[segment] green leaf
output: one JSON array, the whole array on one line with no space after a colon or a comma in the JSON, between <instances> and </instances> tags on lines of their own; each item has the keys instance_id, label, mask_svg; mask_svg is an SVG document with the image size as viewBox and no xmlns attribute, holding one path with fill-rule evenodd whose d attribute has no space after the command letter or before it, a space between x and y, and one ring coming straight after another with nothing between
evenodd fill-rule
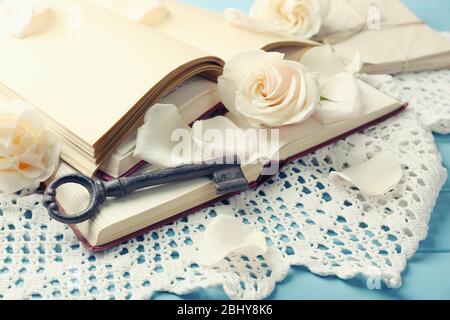
<instances>
[{"instance_id":1,"label":"green leaf","mask_svg":"<svg viewBox=\"0 0 450 320\"><path fill-rule=\"evenodd\" d=\"M334 101L326 97L322 96L320 96L320 102L326 101L327 102L337 103L337 101Z\"/></svg>"}]
</instances>

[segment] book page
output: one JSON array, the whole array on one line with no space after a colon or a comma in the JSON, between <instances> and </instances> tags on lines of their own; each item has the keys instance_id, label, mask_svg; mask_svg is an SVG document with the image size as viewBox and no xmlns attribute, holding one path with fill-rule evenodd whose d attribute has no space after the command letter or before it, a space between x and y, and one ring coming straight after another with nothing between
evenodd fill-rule
<instances>
[{"instance_id":1,"label":"book page","mask_svg":"<svg viewBox=\"0 0 450 320\"><path fill-rule=\"evenodd\" d=\"M7 87L39 109L44 114L72 134L88 145L94 145L116 124L154 87L169 74L187 63L208 56L202 51L168 37L150 28L127 20L85 0L49 0L50 8L45 26L38 32L22 39L15 38L6 32L0 32L1 57L0 62L0 83Z\"/></svg>"},{"instance_id":2,"label":"book page","mask_svg":"<svg viewBox=\"0 0 450 320\"><path fill-rule=\"evenodd\" d=\"M166 21L155 27L155 29L172 37L217 56L226 61L234 55L246 50L265 49L269 50L287 46L308 47L316 45L316 42L254 32L231 26L225 19L223 14L174 0L166 0L164 3L170 12L170 16Z\"/></svg>"},{"instance_id":3,"label":"book page","mask_svg":"<svg viewBox=\"0 0 450 320\"><path fill-rule=\"evenodd\" d=\"M210 111L220 103L220 100L217 83L200 77L194 77L184 82L173 91L159 101L158 103L165 104L172 104L177 106L183 119L187 123L191 123ZM133 130L125 140L119 145L111 156L102 163L99 170L113 177L118 177L132 169L136 165L142 161L133 157L134 152L136 145L136 131Z\"/></svg>"}]
</instances>

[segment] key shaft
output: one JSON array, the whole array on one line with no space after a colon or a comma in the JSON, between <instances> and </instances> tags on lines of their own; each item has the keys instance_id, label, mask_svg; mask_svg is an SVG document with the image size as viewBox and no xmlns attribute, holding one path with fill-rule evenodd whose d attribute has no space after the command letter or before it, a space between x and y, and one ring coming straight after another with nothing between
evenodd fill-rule
<instances>
[{"instance_id":1,"label":"key shaft","mask_svg":"<svg viewBox=\"0 0 450 320\"><path fill-rule=\"evenodd\" d=\"M152 187L175 182L190 180L202 177L212 177L217 186L217 182L227 183L228 178L236 182L236 178L240 180L242 191L249 182L242 180L243 174L240 175L241 169L239 163L231 164L223 163L219 162L191 164L175 168L166 169L132 177L126 177L104 182L103 181L105 197L123 197L132 192ZM220 176L222 179L218 180Z\"/></svg>"}]
</instances>

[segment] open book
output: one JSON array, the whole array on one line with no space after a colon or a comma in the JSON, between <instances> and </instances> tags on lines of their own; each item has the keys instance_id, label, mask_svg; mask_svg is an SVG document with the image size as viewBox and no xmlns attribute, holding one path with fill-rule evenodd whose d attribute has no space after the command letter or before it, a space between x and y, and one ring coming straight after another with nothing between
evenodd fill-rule
<instances>
[{"instance_id":1,"label":"open book","mask_svg":"<svg viewBox=\"0 0 450 320\"><path fill-rule=\"evenodd\" d=\"M213 182L207 178L199 178L189 181L179 182L150 188L134 193L123 199L109 199L99 213L91 220L72 227L88 249L92 251L101 251L121 242L193 212L207 205L230 196L217 194ZM357 81L360 88L363 113L360 117L328 125L323 125L312 118L300 124L280 128L280 140L276 151L278 159L271 160L281 160L281 164L306 154L327 144L335 141L395 114L406 107L399 102L362 82ZM87 192L69 184L57 189L57 200L67 214L79 212L85 208L89 199ZM266 157L260 161L242 164L243 171L251 186L256 187L268 177L262 175L264 166L268 163ZM56 176L75 172L70 166L63 164ZM227 115L236 125L244 129L248 126L238 117ZM142 169L153 171L154 167Z\"/></svg>"},{"instance_id":2,"label":"open book","mask_svg":"<svg viewBox=\"0 0 450 320\"><path fill-rule=\"evenodd\" d=\"M89 1L81 0L49 0L50 9L44 26L37 32L22 39L17 39L1 28L0 37L1 58L0 63L0 90L12 99L23 99L38 109L43 115L49 128L56 134L62 145L62 158L80 172L92 176L122 142L131 136L142 123L144 114L150 107L187 80L198 75L214 80L221 74L224 61L231 53L229 47L236 53L251 46L255 48L276 49L289 45L308 49L314 42L291 41L281 37L248 34L229 42L224 39L224 50L206 51L192 43L188 44L161 32L122 17ZM76 8L78 23L70 23L74 17L69 16L72 8Z\"/></svg>"},{"instance_id":3,"label":"open book","mask_svg":"<svg viewBox=\"0 0 450 320\"><path fill-rule=\"evenodd\" d=\"M317 39L332 46L337 55L347 63L352 61L357 51L361 54L363 65L362 71L368 73L387 73L392 74L401 72L426 70L446 68L450 67L450 41L424 23L413 13L398 0L336 0L331 2L331 11L324 28L318 35ZM170 13L170 17L165 21L153 27L158 31L210 53L221 57L226 60L236 53L236 47L242 50L259 48L274 49L285 52L288 58L298 61L304 51L295 44L295 39L291 38L284 43L284 48L280 48L280 42L275 49L272 43L268 45L267 39L276 44L276 36L251 31L241 28L231 26L221 13L198 7L176 0L163 0ZM113 0L90 0L105 6Z\"/></svg>"},{"instance_id":4,"label":"open book","mask_svg":"<svg viewBox=\"0 0 450 320\"><path fill-rule=\"evenodd\" d=\"M46 27L39 32L22 39L17 39L4 32L0 32L0 45L3 59L0 59L0 91L4 93L6 99L17 98L24 99L41 111L49 127L61 141L63 148L62 158L70 165L63 165L58 174L75 171L92 176L100 167L117 174L134 163L120 165L130 160L135 132L142 123L145 112L158 101L176 101L178 94L185 103L178 106L188 122L208 112L215 104L213 90L208 92L208 84L194 85L191 79L201 76L214 81L222 71L223 61L244 50L260 48L270 50L303 52L317 43L239 30L230 26L218 15L192 16L191 25L194 29L177 30L176 14L186 14L191 7L180 4L179 10L169 7L172 15L166 23L155 29L131 21L88 1L80 0L50 0L50 18ZM73 227L85 244L93 250L100 250L137 233L174 219L227 195L217 195L213 183L206 178L147 189L129 197L108 202L94 219ZM360 117L325 126L311 119L301 124L281 128L280 159L287 160L299 156L393 114L403 109L400 103L360 81L363 113ZM78 211L85 206L86 193L67 185L57 191L58 200L67 213ZM253 187L263 180L261 174L263 164L244 164L243 171ZM66 23L68 9L74 6L80 10L79 29ZM206 30L212 30L217 21L220 27L216 33L201 33ZM205 93L208 98L206 102L200 97ZM199 103L189 104L190 97ZM239 119L231 119L239 124Z\"/></svg>"}]
</instances>

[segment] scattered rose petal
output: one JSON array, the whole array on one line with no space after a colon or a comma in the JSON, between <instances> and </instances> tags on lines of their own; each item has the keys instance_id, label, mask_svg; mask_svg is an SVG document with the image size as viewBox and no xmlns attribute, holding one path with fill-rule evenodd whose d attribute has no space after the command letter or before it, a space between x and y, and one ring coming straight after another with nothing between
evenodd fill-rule
<instances>
[{"instance_id":1,"label":"scattered rose petal","mask_svg":"<svg viewBox=\"0 0 450 320\"><path fill-rule=\"evenodd\" d=\"M140 159L161 167L176 167L183 164L191 163L193 160L193 154L192 145L188 146L184 149L184 153L179 153L175 152L180 141L175 139L174 133L180 133L183 142L191 142L191 132L189 127L181 117L179 113L178 108L174 105L156 104L149 109L145 116L145 123L138 131L134 156Z\"/></svg>"},{"instance_id":2,"label":"scattered rose petal","mask_svg":"<svg viewBox=\"0 0 450 320\"><path fill-rule=\"evenodd\" d=\"M326 125L352 118L359 116L362 112L362 108L360 98L359 87L355 73L360 71L362 64L360 55L356 54L354 59L349 65L345 65L341 59L335 54L330 46L326 45L320 47L316 47L306 51L301 60L301 62L315 72L319 73L320 92L321 96L327 98L323 102L322 100L313 117L321 123Z\"/></svg>"},{"instance_id":3,"label":"scattered rose petal","mask_svg":"<svg viewBox=\"0 0 450 320\"><path fill-rule=\"evenodd\" d=\"M253 231L250 227L244 224L239 220L233 217L227 216L219 216L214 219L205 232L199 246L198 257L200 264L208 266L216 264L226 257L231 253L236 253L250 257L256 257L264 254L267 250L266 239L262 232Z\"/></svg>"},{"instance_id":4,"label":"scattered rose petal","mask_svg":"<svg viewBox=\"0 0 450 320\"><path fill-rule=\"evenodd\" d=\"M48 4L46 0L5 0L0 6L0 22L3 28L4 28L12 35L18 38L23 38L32 32L33 26L37 17L39 17L49 9Z\"/></svg>"},{"instance_id":5,"label":"scattered rose petal","mask_svg":"<svg viewBox=\"0 0 450 320\"><path fill-rule=\"evenodd\" d=\"M356 52L354 59L350 64L346 65L334 52L331 46L327 45L322 46L314 47L306 51L302 57L300 62L305 65L313 71L318 72L322 81L325 81L326 79L339 73L346 72L352 74L358 73L362 67L362 60L360 54Z\"/></svg>"},{"instance_id":6,"label":"scattered rose petal","mask_svg":"<svg viewBox=\"0 0 450 320\"><path fill-rule=\"evenodd\" d=\"M337 182L339 178L347 181L353 184L365 194L369 196L382 196L394 188L400 181L402 177L402 169L399 160L389 152L383 152L367 161L353 166L340 172L334 172L330 173L330 179Z\"/></svg>"},{"instance_id":7,"label":"scattered rose petal","mask_svg":"<svg viewBox=\"0 0 450 320\"><path fill-rule=\"evenodd\" d=\"M344 72L346 71L346 67L342 60L336 55L331 47L327 45L322 46L314 47L306 51L302 57L300 62L315 72L319 72L320 78L325 80L330 77L338 73Z\"/></svg>"},{"instance_id":8,"label":"scattered rose petal","mask_svg":"<svg viewBox=\"0 0 450 320\"><path fill-rule=\"evenodd\" d=\"M192 128L182 119L178 109L175 105L156 104L146 113L144 125L138 131L134 156L140 159L161 167L176 167L185 164L221 158L227 155L239 155L242 161L252 156L256 147L252 140L248 139L245 131L241 129L228 118L221 116L206 120L195 122ZM246 138L246 143L242 140Z\"/></svg>"},{"instance_id":9,"label":"scattered rose petal","mask_svg":"<svg viewBox=\"0 0 450 320\"><path fill-rule=\"evenodd\" d=\"M196 144L202 151L204 159L214 159L229 156L238 155L242 161L251 157L256 151L256 144L254 139L248 133L249 131L239 128L233 121L226 117L220 116L214 118L202 121L196 121L192 128L192 136Z\"/></svg>"},{"instance_id":10,"label":"scattered rose petal","mask_svg":"<svg viewBox=\"0 0 450 320\"><path fill-rule=\"evenodd\" d=\"M359 88L358 84L354 75L347 73L339 73L327 79L321 87L321 95L329 99L321 102L313 117L321 123L326 125L360 116L362 111Z\"/></svg>"},{"instance_id":11,"label":"scattered rose petal","mask_svg":"<svg viewBox=\"0 0 450 320\"><path fill-rule=\"evenodd\" d=\"M60 148L55 139L49 132L45 130L44 124L38 112L23 101L9 101L0 104L0 192L10 194L26 189L32 189L38 187L40 183L49 179L56 170L59 163Z\"/></svg>"},{"instance_id":12,"label":"scattered rose petal","mask_svg":"<svg viewBox=\"0 0 450 320\"><path fill-rule=\"evenodd\" d=\"M363 63L362 58L359 52L357 52L354 57L352 61L345 67L346 71L351 74L356 74L360 72L363 66Z\"/></svg>"},{"instance_id":13,"label":"scattered rose petal","mask_svg":"<svg viewBox=\"0 0 450 320\"><path fill-rule=\"evenodd\" d=\"M169 10L168 10L161 0L115 0L112 7L113 10L131 20L139 22L149 26L157 26L168 18L170 14Z\"/></svg>"}]
</instances>

